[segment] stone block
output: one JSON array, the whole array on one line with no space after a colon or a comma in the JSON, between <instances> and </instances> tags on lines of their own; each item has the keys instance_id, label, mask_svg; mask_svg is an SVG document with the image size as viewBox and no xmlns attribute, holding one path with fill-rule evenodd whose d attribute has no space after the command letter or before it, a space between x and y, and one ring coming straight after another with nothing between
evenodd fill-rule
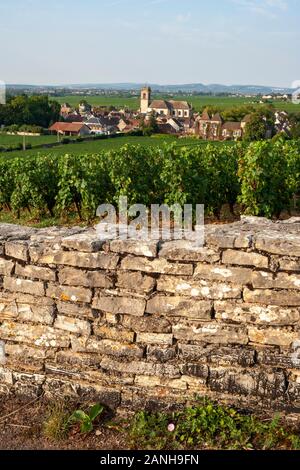
<instances>
[{"instance_id":1,"label":"stone block","mask_svg":"<svg viewBox=\"0 0 300 470\"><path fill-rule=\"evenodd\" d=\"M24 261L28 261L28 243L25 241L9 241L5 243L5 253L7 257L9 257Z\"/></svg>"},{"instance_id":2,"label":"stone block","mask_svg":"<svg viewBox=\"0 0 300 470\"><path fill-rule=\"evenodd\" d=\"M78 269L66 267L67 268L62 268L59 272L59 280L60 284L72 286L88 287L93 288L109 288L113 287L113 280L112 276L108 274L104 271L85 271Z\"/></svg>"},{"instance_id":3,"label":"stone block","mask_svg":"<svg viewBox=\"0 0 300 470\"><path fill-rule=\"evenodd\" d=\"M151 259L129 255L121 261L121 269L125 270L138 271L149 273L174 274L172 275L193 275L193 265L191 264L175 263L177 262L172 263L162 258L155 259Z\"/></svg>"},{"instance_id":4,"label":"stone block","mask_svg":"<svg viewBox=\"0 0 300 470\"><path fill-rule=\"evenodd\" d=\"M218 262L220 259L220 253L217 251L207 247L196 247L192 241L186 240L176 240L168 242L164 242L159 252L159 256L168 260L175 261L184 261L214 263Z\"/></svg>"},{"instance_id":5,"label":"stone block","mask_svg":"<svg viewBox=\"0 0 300 470\"><path fill-rule=\"evenodd\" d=\"M300 341L300 332L296 332L290 331L286 329L280 328L259 328L252 326L248 326L248 332L249 338L251 342L266 345L272 345L279 346L285 348L290 348L296 341Z\"/></svg>"},{"instance_id":6,"label":"stone block","mask_svg":"<svg viewBox=\"0 0 300 470\"><path fill-rule=\"evenodd\" d=\"M55 264L76 267L80 268L95 269L116 269L119 259L118 255L110 253L101 252L97 253L75 252L68 252L58 251L54 256L54 260Z\"/></svg>"},{"instance_id":7,"label":"stone block","mask_svg":"<svg viewBox=\"0 0 300 470\"><path fill-rule=\"evenodd\" d=\"M124 289L140 292L150 293L154 290L156 282L154 278L150 276L145 275L141 272L133 272L121 271L117 273L117 287Z\"/></svg>"},{"instance_id":8,"label":"stone block","mask_svg":"<svg viewBox=\"0 0 300 470\"><path fill-rule=\"evenodd\" d=\"M153 344L171 346L173 343L173 335L171 334L165 334L159 333L161 334L153 333L138 333L137 335L136 342L138 343Z\"/></svg>"},{"instance_id":9,"label":"stone block","mask_svg":"<svg viewBox=\"0 0 300 470\"><path fill-rule=\"evenodd\" d=\"M45 296L45 290L43 282L28 280L17 278L4 277L3 287L7 290L13 292L17 292L34 295L39 296Z\"/></svg>"},{"instance_id":10,"label":"stone block","mask_svg":"<svg viewBox=\"0 0 300 470\"><path fill-rule=\"evenodd\" d=\"M166 318L157 316L150 316L136 317L129 315L124 315L121 319L121 324L126 328L131 329L136 332L140 332L157 333L157 334L162 333L171 333L172 329L172 325Z\"/></svg>"},{"instance_id":11,"label":"stone block","mask_svg":"<svg viewBox=\"0 0 300 470\"><path fill-rule=\"evenodd\" d=\"M58 315L55 321L54 326L55 328L82 335L89 336L91 333L91 327L89 322L85 320L83 320L76 318L69 317L61 315Z\"/></svg>"},{"instance_id":12,"label":"stone block","mask_svg":"<svg viewBox=\"0 0 300 470\"><path fill-rule=\"evenodd\" d=\"M158 245L158 241L153 241L129 240L114 240L110 242L110 251L118 253L127 253L139 256L143 256L153 258L157 256Z\"/></svg>"},{"instance_id":13,"label":"stone block","mask_svg":"<svg viewBox=\"0 0 300 470\"><path fill-rule=\"evenodd\" d=\"M52 327L41 325L33 325L17 323L8 321L4 321L0 326L0 337L1 339L13 341L19 343L23 343L36 346L50 348L68 348L70 343L69 335Z\"/></svg>"},{"instance_id":14,"label":"stone block","mask_svg":"<svg viewBox=\"0 0 300 470\"><path fill-rule=\"evenodd\" d=\"M71 302L77 302L90 303L92 299L92 291L89 289L83 287L79 287L59 286L53 284L49 284L46 293L48 297L62 301Z\"/></svg>"},{"instance_id":15,"label":"stone block","mask_svg":"<svg viewBox=\"0 0 300 470\"><path fill-rule=\"evenodd\" d=\"M194 278L197 279L203 279L211 281L215 281L228 282L238 285L246 285L252 282L252 270L247 268L230 267L226 267L221 265L211 265L198 264L195 269Z\"/></svg>"},{"instance_id":16,"label":"stone block","mask_svg":"<svg viewBox=\"0 0 300 470\"><path fill-rule=\"evenodd\" d=\"M230 284L209 282L204 280L196 280L188 278L178 278L174 276L160 276L157 281L157 290L161 292L165 292L183 295L195 298L212 300L233 299L241 298L241 288Z\"/></svg>"},{"instance_id":17,"label":"stone block","mask_svg":"<svg viewBox=\"0 0 300 470\"><path fill-rule=\"evenodd\" d=\"M294 306L300 306L300 292L291 292L287 290L276 291L271 289L261 289L252 290L245 288L243 293L244 301L247 303L252 303L268 305L287 306L293 307Z\"/></svg>"},{"instance_id":18,"label":"stone block","mask_svg":"<svg viewBox=\"0 0 300 470\"><path fill-rule=\"evenodd\" d=\"M156 295L147 301L146 312L151 314L168 315L166 316L183 317L192 319L205 320L210 320L212 312L212 302L208 301L193 299L187 299L178 296L174 296Z\"/></svg>"},{"instance_id":19,"label":"stone block","mask_svg":"<svg viewBox=\"0 0 300 470\"><path fill-rule=\"evenodd\" d=\"M69 236L62 239L61 246L70 250L74 250L82 252L86 252L91 253L100 251L105 241L99 239L95 231L92 232L82 233Z\"/></svg>"},{"instance_id":20,"label":"stone block","mask_svg":"<svg viewBox=\"0 0 300 470\"><path fill-rule=\"evenodd\" d=\"M197 341L210 344L239 344L244 345L248 343L248 339L247 330L243 327L239 326L237 327L219 324L220 323L214 323L202 325L195 324L189 325L178 323L172 327L174 338L180 340L193 341Z\"/></svg>"},{"instance_id":21,"label":"stone block","mask_svg":"<svg viewBox=\"0 0 300 470\"><path fill-rule=\"evenodd\" d=\"M13 272L14 268L14 263L12 260L8 260L1 258L0 259L0 275L9 276L11 276Z\"/></svg>"},{"instance_id":22,"label":"stone block","mask_svg":"<svg viewBox=\"0 0 300 470\"><path fill-rule=\"evenodd\" d=\"M239 304L231 302L215 302L214 307L216 314L216 318L225 321L250 324L273 325L290 325L297 324L300 319L300 311L296 308L285 308L278 306L270 305L266 306L260 305L243 303Z\"/></svg>"},{"instance_id":23,"label":"stone block","mask_svg":"<svg viewBox=\"0 0 300 470\"><path fill-rule=\"evenodd\" d=\"M16 276L26 277L27 278L47 281L51 281L55 282L56 280L56 275L55 271L49 268L30 265L23 266L17 263L16 265L15 272Z\"/></svg>"},{"instance_id":24,"label":"stone block","mask_svg":"<svg viewBox=\"0 0 300 470\"><path fill-rule=\"evenodd\" d=\"M142 316L145 310L146 302L144 299L127 297L125 296L112 296L99 292L93 299L92 307L97 310L102 310L100 311L116 314L128 314L136 316Z\"/></svg>"},{"instance_id":25,"label":"stone block","mask_svg":"<svg viewBox=\"0 0 300 470\"><path fill-rule=\"evenodd\" d=\"M269 262L268 257L254 252L245 252L238 250L227 250L223 252L222 259L222 264L228 264L246 266L254 266L260 268L268 268Z\"/></svg>"}]
</instances>

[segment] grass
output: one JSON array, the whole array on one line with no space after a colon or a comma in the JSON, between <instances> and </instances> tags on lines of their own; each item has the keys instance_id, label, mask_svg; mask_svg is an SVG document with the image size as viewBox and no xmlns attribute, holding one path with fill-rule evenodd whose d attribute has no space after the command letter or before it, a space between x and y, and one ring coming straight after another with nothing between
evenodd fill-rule
<instances>
[{"instance_id":1,"label":"grass","mask_svg":"<svg viewBox=\"0 0 300 470\"><path fill-rule=\"evenodd\" d=\"M42 135L40 136L25 136L26 143L30 143L32 146L52 143L57 141L57 136L55 135ZM1 145L5 146L16 145L19 143L23 143L23 136L17 135L9 135L0 133L0 147Z\"/></svg>"},{"instance_id":2,"label":"grass","mask_svg":"<svg viewBox=\"0 0 300 470\"><path fill-rule=\"evenodd\" d=\"M70 418L70 414L67 407L65 403L61 402L53 402L48 406L46 419L43 424L43 433L46 438L57 441L61 440L67 437L69 430L70 425L69 424Z\"/></svg>"},{"instance_id":3,"label":"grass","mask_svg":"<svg viewBox=\"0 0 300 470\"><path fill-rule=\"evenodd\" d=\"M93 434L95 423L98 428L116 429L118 433L122 434L130 449L151 450L189 450L193 449L220 450L300 450L300 435L293 429L288 428L279 415L275 415L273 419L261 419L251 414L243 414L232 408L216 404L208 399L199 399L195 406L190 406L175 412L153 412L139 411L133 417L128 419L124 418L121 423L115 420L107 420L108 416L102 416L103 407L98 404L91 407L85 412L77 410L72 412L71 406L60 402L50 404L43 426L43 433L46 438L55 441L71 438L80 432L82 434ZM72 420L76 413L85 416L92 416L91 425L83 429L76 426ZM97 419L101 414L101 421Z\"/></svg>"},{"instance_id":4,"label":"grass","mask_svg":"<svg viewBox=\"0 0 300 470\"><path fill-rule=\"evenodd\" d=\"M236 107L244 105L255 104L258 98L234 97L230 96L226 97L221 96L177 95L167 95L162 94L158 95L153 95L153 99L157 98L162 99L166 99L185 100L191 103L197 112L205 106L217 106L225 110L229 108ZM67 102L72 106L75 107L84 99L94 106L105 106L126 107L130 109L137 110L140 104L139 97L134 95L133 97L110 95L87 95L83 96L71 95L53 98L61 104ZM289 112L300 112L300 105L296 105L290 102L274 101L273 104L278 110L285 110ZM261 105L257 102L256 105L259 109Z\"/></svg>"},{"instance_id":5,"label":"grass","mask_svg":"<svg viewBox=\"0 0 300 470\"><path fill-rule=\"evenodd\" d=\"M175 143L179 146L190 146L207 144L207 142L191 138L179 139L173 136L163 135L156 135L152 137L123 136L121 137L110 138L102 140L86 141L59 145L49 149L34 148L26 151L19 150L6 153L2 153L2 158L34 156L38 154L50 154L58 156L68 154L78 155L85 154L93 154L98 153L103 150L108 151L118 149L126 144L146 146L159 147L166 143ZM214 145L224 145L224 142L215 142Z\"/></svg>"}]
</instances>

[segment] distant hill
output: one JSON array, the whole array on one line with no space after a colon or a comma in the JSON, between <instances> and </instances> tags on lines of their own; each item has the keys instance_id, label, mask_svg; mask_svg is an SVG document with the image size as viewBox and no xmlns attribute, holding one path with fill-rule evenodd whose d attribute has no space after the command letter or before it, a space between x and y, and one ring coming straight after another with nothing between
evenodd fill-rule
<instances>
[{"instance_id":1,"label":"distant hill","mask_svg":"<svg viewBox=\"0 0 300 470\"><path fill-rule=\"evenodd\" d=\"M154 91L165 93L176 93L180 92L189 93L209 93L218 94L223 93L234 94L253 95L277 93L292 93L294 89L268 86L250 85L230 85L214 84L206 85L199 83L193 84L164 85L154 84L148 84L152 89ZM77 84L53 86L49 85L17 85L11 84L7 85L7 88L13 90L21 90L23 89L35 91L42 90L73 90L105 90L128 91L134 91L138 90L146 84L140 83L115 83L107 84L103 83L95 84L87 84Z\"/></svg>"}]
</instances>

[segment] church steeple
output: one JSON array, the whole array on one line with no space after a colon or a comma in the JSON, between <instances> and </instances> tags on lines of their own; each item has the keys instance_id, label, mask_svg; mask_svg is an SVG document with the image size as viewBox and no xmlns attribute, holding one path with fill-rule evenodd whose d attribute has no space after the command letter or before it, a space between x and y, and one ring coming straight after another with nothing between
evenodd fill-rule
<instances>
[{"instance_id":1,"label":"church steeple","mask_svg":"<svg viewBox=\"0 0 300 470\"><path fill-rule=\"evenodd\" d=\"M151 94L151 89L149 86L145 86L141 91L140 110L141 113L143 114L147 114L149 106L150 106Z\"/></svg>"}]
</instances>

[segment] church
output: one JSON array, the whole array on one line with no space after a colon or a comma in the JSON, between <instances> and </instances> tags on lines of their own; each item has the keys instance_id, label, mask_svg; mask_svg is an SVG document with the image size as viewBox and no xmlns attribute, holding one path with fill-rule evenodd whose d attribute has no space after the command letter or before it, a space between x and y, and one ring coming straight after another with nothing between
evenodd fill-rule
<instances>
[{"instance_id":1,"label":"church","mask_svg":"<svg viewBox=\"0 0 300 470\"><path fill-rule=\"evenodd\" d=\"M151 88L147 86L147 87L142 88L141 93L140 110L141 114L153 113L157 114L157 115L182 119L190 119L192 116L192 108L190 104L186 101L164 100L151 100Z\"/></svg>"}]
</instances>

